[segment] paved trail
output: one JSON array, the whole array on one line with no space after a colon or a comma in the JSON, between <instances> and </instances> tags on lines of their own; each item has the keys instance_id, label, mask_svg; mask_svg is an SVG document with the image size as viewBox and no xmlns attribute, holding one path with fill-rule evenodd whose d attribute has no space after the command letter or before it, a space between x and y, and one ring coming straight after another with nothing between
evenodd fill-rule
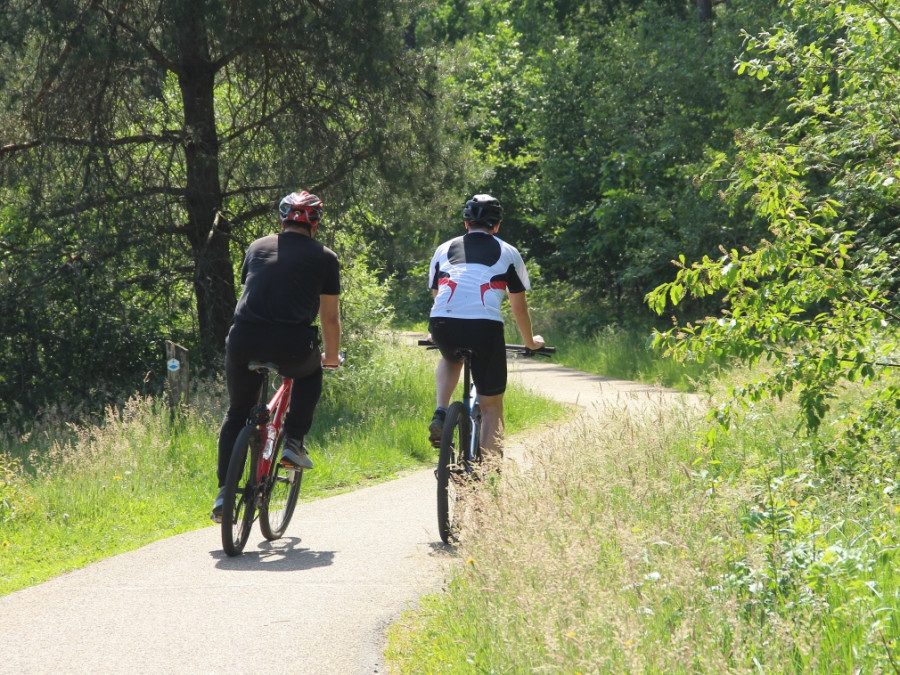
<instances>
[{"instance_id":1,"label":"paved trail","mask_svg":"<svg viewBox=\"0 0 900 675\"><path fill-rule=\"evenodd\" d=\"M381 485L300 505L284 539L269 544L254 530L242 557L229 558L222 553L218 527L211 527L167 539L0 598L0 673L249 673L358 674L385 673L382 654L385 627L422 594L439 590L454 552L441 544L436 525L434 477L429 469ZM510 362L512 377L559 400L580 406L586 414L594 414L612 401L640 407L670 394L643 385L591 376L536 360ZM508 453L514 460L522 451L522 442L511 439Z\"/></svg>"}]
</instances>

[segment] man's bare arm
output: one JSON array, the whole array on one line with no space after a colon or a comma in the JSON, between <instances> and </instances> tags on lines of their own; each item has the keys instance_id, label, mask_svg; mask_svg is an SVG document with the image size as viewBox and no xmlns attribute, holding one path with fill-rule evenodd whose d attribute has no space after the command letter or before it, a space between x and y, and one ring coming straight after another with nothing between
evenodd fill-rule
<instances>
[{"instance_id":1,"label":"man's bare arm","mask_svg":"<svg viewBox=\"0 0 900 675\"><path fill-rule=\"evenodd\" d=\"M533 335L532 323L525 293L521 292L519 293L510 293L509 296L511 309L519 331L523 337L524 345L530 349L538 349L545 344L543 338L539 335Z\"/></svg>"}]
</instances>

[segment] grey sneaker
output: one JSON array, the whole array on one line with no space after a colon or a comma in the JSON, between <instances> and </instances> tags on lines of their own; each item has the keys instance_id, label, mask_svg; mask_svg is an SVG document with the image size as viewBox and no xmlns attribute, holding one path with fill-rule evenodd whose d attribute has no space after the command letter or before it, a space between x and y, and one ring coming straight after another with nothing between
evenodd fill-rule
<instances>
[{"instance_id":1,"label":"grey sneaker","mask_svg":"<svg viewBox=\"0 0 900 675\"><path fill-rule=\"evenodd\" d=\"M440 445L444 422L446 418L446 411L442 410L435 410L435 412L429 426L429 439L432 445L436 447L440 447Z\"/></svg>"},{"instance_id":2,"label":"grey sneaker","mask_svg":"<svg viewBox=\"0 0 900 675\"><path fill-rule=\"evenodd\" d=\"M215 500L213 508L210 516L213 521L221 524L222 518L224 495L225 488L221 487Z\"/></svg>"},{"instance_id":3,"label":"grey sneaker","mask_svg":"<svg viewBox=\"0 0 900 675\"><path fill-rule=\"evenodd\" d=\"M288 438L285 443L281 457L281 463L287 467L293 469L306 469L308 470L313 468L313 464L302 441L292 438Z\"/></svg>"}]
</instances>

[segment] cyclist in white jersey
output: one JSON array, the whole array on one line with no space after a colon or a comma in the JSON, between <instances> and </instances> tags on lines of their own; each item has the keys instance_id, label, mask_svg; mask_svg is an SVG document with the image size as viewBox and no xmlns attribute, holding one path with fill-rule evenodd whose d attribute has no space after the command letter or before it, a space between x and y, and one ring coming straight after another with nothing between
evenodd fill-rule
<instances>
[{"instance_id":1,"label":"cyclist in white jersey","mask_svg":"<svg viewBox=\"0 0 900 675\"><path fill-rule=\"evenodd\" d=\"M503 213L500 202L489 194L477 194L467 201L463 212L466 234L443 243L436 250L430 264L429 282L434 298L429 324L431 335L442 354L436 373L436 409L429 427L429 438L433 445L439 444L441 431L451 397L461 375L462 361L455 353L461 347L472 348L471 374L478 393L482 413L481 444L483 451L502 456L503 424L503 400L507 379L504 327L501 306L504 296L508 294L513 315L525 345L532 350L544 346L543 338L533 333L525 292L530 289L529 278L522 258L517 249L496 237Z\"/></svg>"}]
</instances>

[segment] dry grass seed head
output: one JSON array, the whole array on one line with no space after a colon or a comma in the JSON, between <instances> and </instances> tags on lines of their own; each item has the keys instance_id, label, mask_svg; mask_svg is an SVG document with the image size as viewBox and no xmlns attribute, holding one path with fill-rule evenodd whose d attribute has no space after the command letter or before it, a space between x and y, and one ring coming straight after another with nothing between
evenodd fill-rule
<instances>
[{"instance_id":1,"label":"dry grass seed head","mask_svg":"<svg viewBox=\"0 0 900 675\"><path fill-rule=\"evenodd\" d=\"M681 538L679 517L697 521L703 510L692 509L686 514L675 514L665 508L675 496L666 482L680 470L672 453L666 453L670 438L682 433L691 416L669 414L648 405L642 417L614 408L598 418L581 418L562 432L546 433L529 448L530 470L505 475L498 495L482 494L481 519L464 549L478 564L478 582L482 588L505 589L494 602L508 601L499 614L518 614L527 634L543 636L543 649L558 655L572 650L573 635L601 635L631 646L639 642L653 620L654 608L673 599L685 606L699 587L703 570L692 563L684 553L696 543ZM684 620L673 634L683 666L696 656L692 644L696 637L695 625ZM660 494L665 496L655 508L645 503ZM648 664L645 657L636 657L635 666ZM684 531L697 533L696 523Z\"/></svg>"}]
</instances>

